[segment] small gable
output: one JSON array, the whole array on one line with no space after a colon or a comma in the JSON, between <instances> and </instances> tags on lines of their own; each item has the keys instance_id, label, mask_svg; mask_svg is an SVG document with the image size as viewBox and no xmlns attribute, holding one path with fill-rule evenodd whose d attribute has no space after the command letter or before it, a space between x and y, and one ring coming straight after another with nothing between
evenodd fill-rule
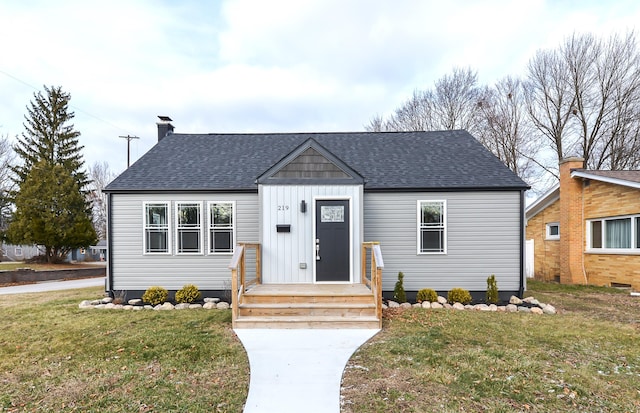
<instances>
[{"instance_id":1,"label":"small gable","mask_svg":"<svg viewBox=\"0 0 640 413\"><path fill-rule=\"evenodd\" d=\"M348 179L351 177L336 165L313 148L310 147L278 171L272 176L273 180L282 178L287 179Z\"/></svg>"},{"instance_id":2,"label":"small gable","mask_svg":"<svg viewBox=\"0 0 640 413\"><path fill-rule=\"evenodd\" d=\"M352 183L362 183L363 179L358 173L354 171L338 158L320 145L314 139L309 139L264 173L258 180L259 183L285 184L288 183L304 183L312 181L323 183L329 182Z\"/></svg>"}]
</instances>

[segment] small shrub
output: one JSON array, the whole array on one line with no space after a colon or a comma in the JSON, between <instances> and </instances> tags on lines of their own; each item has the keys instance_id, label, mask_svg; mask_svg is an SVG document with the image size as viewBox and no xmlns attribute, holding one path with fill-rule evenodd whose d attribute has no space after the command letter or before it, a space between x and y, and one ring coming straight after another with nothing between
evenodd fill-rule
<instances>
[{"instance_id":1,"label":"small shrub","mask_svg":"<svg viewBox=\"0 0 640 413\"><path fill-rule=\"evenodd\" d=\"M406 295L403 284L404 273L400 272L398 274L398 280L395 285L394 292L394 300L400 303L404 303L407 302Z\"/></svg>"},{"instance_id":2,"label":"small shrub","mask_svg":"<svg viewBox=\"0 0 640 413\"><path fill-rule=\"evenodd\" d=\"M156 286L152 286L147 289L143 295L142 298L143 301L152 305L162 304L167 300L168 296L168 291L162 287Z\"/></svg>"},{"instance_id":3,"label":"small shrub","mask_svg":"<svg viewBox=\"0 0 640 413\"><path fill-rule=\"evenodd\" d=\"M492 303L494 304L498 303L499 297L497 283L494 273L492 275L488 277L487 282L486 300L488 303Z\"/></svg>"},{"instance_id":4,"label":"small shrub","mask_svg":"<svg viewBox=\"0 0 640 413\"><path fill-rule=\"evenodd\" d=\"M416 298L417 302L436 302L437 300L437 292L432 289L425 288L418 291Z\"/></svg>"},{"instance_id":5,"label":"small shrub","mask_svg":"<svg viewBox=\"0 0 640 413\"><path fill-rule=\"evenodd\" d=\"M175 297L177 303L193 303L201 298L201 294L197 287L191 284L187 284L181 289L176 292Z\"/></svg>"},{"instance_id":6,"label":"small shrub","mask_svg":"<svg viewBox=\"0 0 640 413\"><path fill-rule=\"evenodd\" d=\"M468 290L460 288L453 288L448 294L447 298L448 302L452 304L456 302L463 304L468 304L473 300Z\"/></svg>"}]
</instances>

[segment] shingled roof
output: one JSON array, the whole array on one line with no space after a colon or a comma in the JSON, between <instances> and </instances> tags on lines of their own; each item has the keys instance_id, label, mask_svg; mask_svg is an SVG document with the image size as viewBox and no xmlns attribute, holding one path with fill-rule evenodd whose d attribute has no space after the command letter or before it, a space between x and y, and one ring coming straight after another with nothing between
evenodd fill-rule
<instances>
[{"instance_id":1,"label":"shingled roof","mask_svg":"<svg viewBox=\"0 0 640 413\"><path fill-rule=\"evenodd\" d=\"M484 190L525 189L529 187L465 130L429 132L388 132L235 134L168 134L128 169L107 186L106 192L230 191L257 191L256 178L311 138L363 177L365 190Z\"/></svg>"}]
</instances>

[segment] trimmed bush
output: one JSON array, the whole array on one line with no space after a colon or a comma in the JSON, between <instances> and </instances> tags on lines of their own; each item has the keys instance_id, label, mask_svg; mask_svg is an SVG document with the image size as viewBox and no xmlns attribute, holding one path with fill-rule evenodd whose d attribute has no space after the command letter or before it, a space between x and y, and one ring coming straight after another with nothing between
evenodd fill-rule
<instances>
[{"instance_id":1,"label":"trimmed bush","mask_svg":"<svg viewBox=\"0 0 640 413\"><path fill-rule=\"evenodd\" d=\"M394 292L394 300L399 303L403 303L407 302L406 295L403 285L403 280L404 276L403 272L399 272L398 275L398 280L395 285Z\"/></svg>"},{"instance_id":2,"label":"trimmed bush","mask_svg":"<svg viewBox=\"0 0 640 413\"><path fill-rule=\"evenodd\" d=\"M165 288L158 286L152 286L147 289L143 295L142 298L143 301L152 305L162 304L167 300L168 296L168 292Z\"/></svg>"},{"instance_id":3,"label":"trimmed bush","mask_svg":"<svg viewBox=\"0 0 640 413\"><path fill-rule=\"evenodd\" d=\"M497 283L494 273L488 277L487 281L486 302L495 304L498 303L499 297Z\"/></svg>"},{"instance_id":4,"label":"trimmed bush","mask_svg":"<svg viewBox=\"0 0 640 413\"><path fill-rule=\"evenodd\" d=\"M448 302L452 304L456 302L463 304L468 304L473 300L468 290L460 288L453 288L448 294L447 298Z\"/></svg>"},{"instance_id":5,"label":"trimmed bush","mask_svg":"<svg viewBox=\"0 0 640 413\"><path fill-rule=\"evenodd\" d=\"M201 298L201 294L199 290L196 286L191 284L186 284L182 289L177 291L175 295L175 299L177 303L193 303Z\"/></svg>"},{"instance_id":6,"label":"trimmed bush","mask_svg":"<svg viewBox=\"0 0 640 413\"><path fill-rule=\"evenodd\" d=\"M437 300L437 292L432 289L431 289L425 288L427 289L422 289L417 292L416 298L417 302L421 303L422 302L436 302Z\"/></svg>"}]
</instances>

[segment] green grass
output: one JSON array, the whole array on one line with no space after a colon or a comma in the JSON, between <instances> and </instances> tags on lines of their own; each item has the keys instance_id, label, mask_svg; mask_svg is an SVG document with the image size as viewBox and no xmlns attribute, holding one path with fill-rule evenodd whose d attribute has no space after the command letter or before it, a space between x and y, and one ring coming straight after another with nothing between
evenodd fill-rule
<instances>
[{"instance_id":1,"label":"green grass","mask_svg":"<svg viewBox=\"0 0 640 413\"><path fill-rule=\"evenodd\" d=\"M249 372L247 357L242 346L230 328L230 311L193 310L187 311L130 311L78 309L80 300L100 297L100 288L3 297L0 306L3 329L0 339L0 411L37 411L80 412L95 411L124 412L198 412L203 411L240 412L247 396Z\"/></svg>"},{"instance_id":2,"label":"green grass","mask_svg":"<svg viewBox=\"0 0 640 413\"><path fill-rule=\"evenodd\" d=\"M555 305L561 312L554 316L457 311L411 309L406 311L387 311L383 331L353 356L345 373L343 383L344 412L515 412L580 412L587 411L640 412L640 301L614 289L550 285L531 282L529 294Z\"/></svg>"}]
</instances>

